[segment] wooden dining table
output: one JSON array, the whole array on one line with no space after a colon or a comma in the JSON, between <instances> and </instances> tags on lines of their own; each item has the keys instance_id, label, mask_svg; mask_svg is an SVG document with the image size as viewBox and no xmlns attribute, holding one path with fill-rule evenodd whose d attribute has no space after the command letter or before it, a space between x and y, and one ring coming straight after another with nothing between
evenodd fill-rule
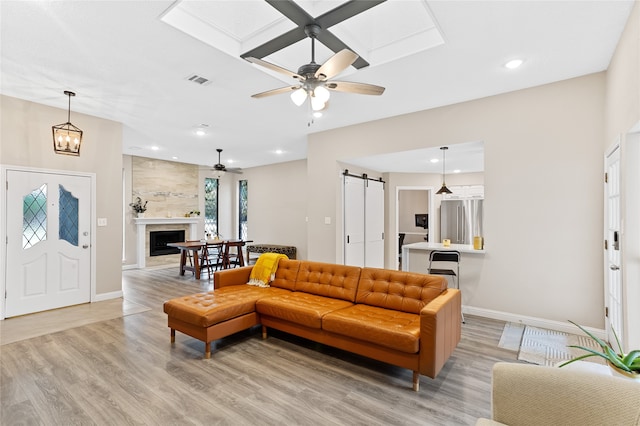
<instances>
[{"instance_id":1,"label":"wooden dining table","mask_svg":"<svg viewBox=\"0 0 640 426\"><path fill-rule=\"evenodd\" d=\"M196 279L200 280L201 274L200 251L205 249L207 247L218 246L221 251L225 243L232 242L245 244L252 241L234 240L201 240L199 241L189 241L169 243L165 244L169 247L177 248L181 251L180 262L180 275L184 277L185 271L192 271ZM187 265L188 251L191 251L192 265ZM242 253L240 250L239 255L242 260Z\"/></svg>"}]
</instances>

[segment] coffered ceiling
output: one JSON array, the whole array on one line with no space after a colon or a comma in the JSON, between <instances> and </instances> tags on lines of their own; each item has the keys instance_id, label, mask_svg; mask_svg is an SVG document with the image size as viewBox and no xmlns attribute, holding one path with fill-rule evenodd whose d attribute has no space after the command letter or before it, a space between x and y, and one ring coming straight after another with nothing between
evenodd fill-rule
<instances>
[{"instance_id":1,"label":"coffered ceiling","mask_svg":"<svg viewBox=\"0 0 640 426\"><path fill-rule=\"evenodd\" d=\"M382 97L333 92L327 111L311 125L308 107L296 107L286 94L255 100L250 95L292 83L240 58L241 54L291 29L295 25L263 0L225 1L0 1L1 33L0 94L67 109L65 90L73 90L72 113L81 112L124 123L124 153L209 166L217 162L216 148L224 148L222 162L233 167L250 167L305 158L307 134L493 95L606 70L633 4L633 0L573 1L389 0L330 28L331 32L371 64L359 70L351 67L338 77L342 80L369 83L386 87ZM294 71L310 61L310 42L307 38L262 59ZM314 18L340 5L343 1L300 1L299 5ZM396 162L406 168L413 151L403 158L399 155L381 167L394 171ZM316 62L324 63L333 53L317 43ZM523 58L524 64L514 71L502 66L512 58ZM370 168L364 159L353 159ZM86 143L91 143L91 134L86 134Z\"/></svg>"}]
</instances>

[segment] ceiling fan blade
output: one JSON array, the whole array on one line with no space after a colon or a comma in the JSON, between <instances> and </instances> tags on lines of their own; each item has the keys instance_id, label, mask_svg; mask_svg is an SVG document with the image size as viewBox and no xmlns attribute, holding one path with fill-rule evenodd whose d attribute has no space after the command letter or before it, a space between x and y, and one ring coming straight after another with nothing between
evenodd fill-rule
<instances>
[{"instance_id":1,"label":"ceiling fan blade","mask_svg":"<svg viewBox=\"0 0 640 426\"><path fill-rule=\"evenodd\" d=\"M250 97L255 98L261 98L278 94L290 92L296 90L300 88L299 86L288 86L286 87L278 88L255 94Z\"/></svg>"},{"instance_id":2,"label":"ceiling fan blade","mask_svg":"<svg viewBox=\"0 0 640 426\"><path fill-rule=\"evenodd\" d=\"M278 72L292 78L298 79L302 81L304 78L296 73L279 66L257 58L253 57L247 57L246 60L257 65L264 67L273 71Z\"/></svg>"},{"instance_id":3,"label":"ceiling fan blade","mask_svg":"<svg viewBox=\"0 0 640 426\"><path fill-rule=\"evenodd\" d=\"M327 60L315 73L315 77L325 80L332 78L334 76L339 74L350 66L358 57L358 55L347 49L343 49Z\"/></svg>"},{"instance_id":4,"label":"ceiling fan blade","mask_svg":"<svg viewBox=\"0 0 640 426\"><path fill-rule=\"evenodd\" d=\"M284 48L306 38L307 36L303 27L297 27L243 54L240 56L245 59L249 57L259 58L263 58Z\"/></svg>"},{"instance_id":5,"label":"ceiling fan blade","mask_svg":"<svg viewBox=\"0 0 640 426\"><path fill-rule=\"evenodd\" d=\"M385 90L385 88L380 86L370 84L353 82L339 81L330 81L325 84L325 87L331 90L342 92L369 95L381 95Z\"/></svg>"},{"instance_id":6,"label":"ceiling fan blade","mask_svg":"<svg viewBox=\"0 0 640 426\"><path fill-rule=\"evenodd\" d=\"M243 173L240 168L226 168L226 172L237 174L243 174Z\"/></svg>"},{"instance_id":7,"label":"ceiling fan blade","mask_svg":"<svg viewBox=\"0 0 640 426\"><path fill-rule=\"evenodd\" d=\"M365 11L385 1L386 0L371 0L367 1L351 0L317 17L315 21L321 28L326 29L341 22Z\"/></svg>"},{"instance_id":8,"label":"ceiling fan blade","mask_svg":"<svg viewBox=\"0 0 640 426\"><path fill-rule=\"evenodd\" d=\"M316 36L317 40L323 44L328 48L334 52L338 53L342 50L346 49L353 52L353 50L328 30L323 30ZM369 66L369 63L361 57L357 57L357 59L352 64L355 68L360 69Z\"/></svg>"}]
</instances>

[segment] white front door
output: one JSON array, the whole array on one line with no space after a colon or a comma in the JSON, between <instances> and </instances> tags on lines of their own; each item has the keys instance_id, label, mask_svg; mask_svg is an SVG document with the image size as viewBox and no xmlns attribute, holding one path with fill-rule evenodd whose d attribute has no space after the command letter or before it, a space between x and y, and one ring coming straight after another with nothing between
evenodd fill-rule
<instances>
[{"instance_id":1,"label":"white front door","mask_svg":"<svg viewBox=\"0 0 640 426\"><path fill-rule=\"evenodd\" d=\"M623 335L622 288L621 240L621 209L620 196L621 192L620 183L620 149L618 145L606 158L605 213L605 273L605 296L606 328L609 341L617 350L617 344L612 329L620 339Z\"/></svg>"},{"instance_id":2,"label":"white front door","mask_svg":"<svg viewBox=\"0 0 640 426\"><path fill-rule=\"evenodd\" d=\"M91 177L30 171L8 170L6 194L6 231L7 239L6 262L6 295L5 316L8 317L89 302L91 294Z\"/></svg>"}]
</instances>

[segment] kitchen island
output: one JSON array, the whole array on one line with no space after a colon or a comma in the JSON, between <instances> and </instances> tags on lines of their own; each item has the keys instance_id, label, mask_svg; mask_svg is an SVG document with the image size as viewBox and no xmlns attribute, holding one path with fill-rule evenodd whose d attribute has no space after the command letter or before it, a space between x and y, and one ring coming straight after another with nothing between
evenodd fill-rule
<instances>
[{"instance_id":1,"label":"kitchen island","mask_svg":"<svg viewBox=\"0 0 640 426\"><path fill-rule=\"evenodd\" d=\"M485 250L474 250L473 245L459 244L452 244L445 248L442 243L422 242L417 243L407 244L402 246L402 270L411 272L426 273L428 269L430 252L437 250L450 251L457 251L461 253L460 266L460 287L462 291L463 303L470 301L478 286L482 272L484 261ZM440 263L434 267L453 269L456 270L455 264L449 262L450 267L446 264ZM454 283L450 281L450 286L454 287Z\"/></svg>"}]
</instances>

